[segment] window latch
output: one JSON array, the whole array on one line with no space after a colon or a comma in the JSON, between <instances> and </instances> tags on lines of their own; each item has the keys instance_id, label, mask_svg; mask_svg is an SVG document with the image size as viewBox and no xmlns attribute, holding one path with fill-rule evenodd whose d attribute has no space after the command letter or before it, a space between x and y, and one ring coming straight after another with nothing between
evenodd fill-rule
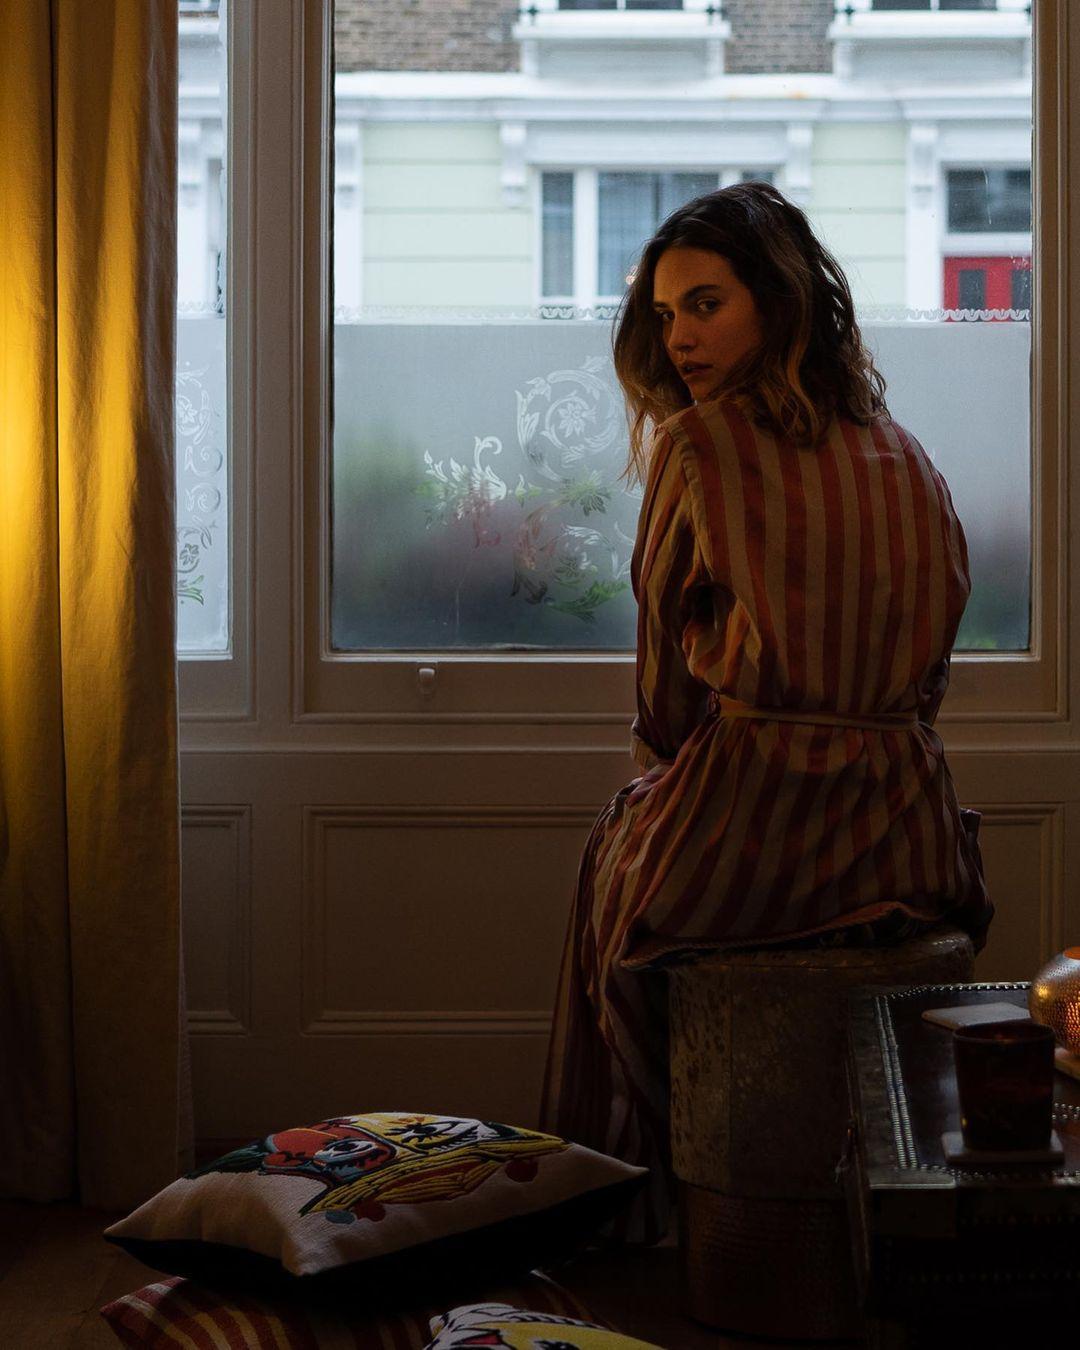
<instances>
[{"instance_id":1,"label":"window latch","mask_svg":"<svg viewBox=\"0 0 1080 1350\"><path fill-rule=\"evenodd\" d=\"M417 679L421 697L427 700L431 699L435 692L437 671L435 666L419 666L417 670Z\"/></svg>"}]
</instances>

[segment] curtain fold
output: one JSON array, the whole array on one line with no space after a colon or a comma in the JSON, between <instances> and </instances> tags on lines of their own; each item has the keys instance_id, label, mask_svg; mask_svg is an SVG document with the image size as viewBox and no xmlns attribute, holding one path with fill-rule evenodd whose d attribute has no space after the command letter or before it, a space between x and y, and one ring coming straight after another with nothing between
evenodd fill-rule
<instances>
[{"instance_id":1,"label":"curtain fold","mask_svg":"<svg viewBox=\"0 0 1080 1350\"><path fill-rule=\"evenodd\" d=\"M0 1195L43 1200L73 1196L100 1208L127 1208L172 1179L189 1140L182 1139L179 889L179 816L175 655L174 392L177 16L172 0L6 0L0 7L0 740L0 1132Z\"/></svg>"}]
</instances>

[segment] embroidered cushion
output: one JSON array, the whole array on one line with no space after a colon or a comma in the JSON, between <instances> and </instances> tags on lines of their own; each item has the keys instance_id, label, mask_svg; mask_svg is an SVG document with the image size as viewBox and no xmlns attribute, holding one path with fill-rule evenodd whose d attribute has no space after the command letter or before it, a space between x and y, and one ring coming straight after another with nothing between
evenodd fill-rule
<instances>
[{"instance_id":1,"label":"embroidered cushion","mask_svg":"<svg viewBox=\"0 0 1080 1350\"><path fill-rule=\"evenodd\" d=\"M434 1338L426 1350L464 1350L468 1347L494 1347L500 1350L659 1350L645 1342L616 1333L597 1324L558 1315L542 1310L526 1310L499 1303L485 1303L462 1306L432 1320L431 1331Z\"/></svg>"},{"instance_id":2,"label":"embroidered cushion","mask_svg":"<svg viewBox=\"0 0 1080 1350\"><path fill-rule=\"evenodd\" d=\"M462 1281L474 1283L479 1271L491 1282L567 1256L630 1199L645 1171L552 1136L492 1122L416 1113L389 1112L339 1117L270 1134L183 1176L106 1231L105 1236L152 1268L214 1284L251 1287L284 1284L342 1291L371 1303L460 1296Z\"/></svg>"},{"instance_id":3,"label":"embroidered cushion","mask_svg":"<svg viewBox=\"0 0 1080 1350\"><path fill-rule=\"evenodd\" d=\"M430 1305L381 1316L314 1307L303 1301L260 1296L250 1292L219 1292L182 1277L170 1277L139 1289L102 1307L101 1314L121 1344L146 1350L175 1350L179 1347L219 1350L394 1350L421 1350L429 1342L431 1318L436 1311ZM542 1276L530 1276L500 1293L557 1316L588 1319L589 1313L571 1293Z\"/></svg>"}]
</instances>

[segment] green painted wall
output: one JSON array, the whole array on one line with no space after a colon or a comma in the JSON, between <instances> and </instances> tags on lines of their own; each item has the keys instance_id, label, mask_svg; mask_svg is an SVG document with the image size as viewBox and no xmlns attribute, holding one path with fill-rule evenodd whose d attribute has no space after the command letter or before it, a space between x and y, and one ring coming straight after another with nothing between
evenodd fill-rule
<instances>
[{"instance_id":1,"label":"green painted wall","mask_svg":"<svg viewBox=\"0 0 1080 1350\"><path fill-rule=\"evenodd\" d=\"M508 209L503 203L500 185L501 155L498 126L469 123L368 123L364 130L363 203L363 296L365 305L527 307L533 303L533 224L529 205Z\"/></svg>"},{"instance_id":2,"label":"green painted wall","mask_svg":"<svg viewBox=\"0 0 1080 1350\"><path fill-rule=\"evenodd\" d=\"M857 305L904 305L905 296L906 129L901 123L837 123L825 122L816 126L812 154L812 191L807 213L820 237L837 256L848 276Z\"/></svg>"},{"instance_id":3,"label":"green painted wall","mask_svg":"<svg viewBox=\"0 0 1080 1350\"><path fill-rule=\"evenodd\" d=\"M365 305L524 308L534 304L536 222L532 220L531 193L520 208L505 207L499 182L502 160L497 126L472 123L368 123L364 130L363 203L363 292ZM906 133L901 124L823 123L816 126L812 155L813 186L808 210L814 226L847 270L857 304L904 305L905 293Z\"/></svg>"}]
</instances>

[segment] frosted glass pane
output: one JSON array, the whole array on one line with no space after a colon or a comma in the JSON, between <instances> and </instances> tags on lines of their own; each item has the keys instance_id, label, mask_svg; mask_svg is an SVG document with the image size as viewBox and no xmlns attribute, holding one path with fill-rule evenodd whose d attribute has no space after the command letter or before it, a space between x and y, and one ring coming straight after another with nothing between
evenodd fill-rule
<instances>
[{"instance_id":1,"label":"frosted glass pane","mask_svg":"<svg viewBox=\"0 0 1080 1350\"><path fill-rule=\"evenodd\" d=\"M494 646L570 648L622 648L632 643L634 608L628 572L640 496L622 492L615 481L625 456L625 423L610 367L606 325L533 322L503 325L338 325L334 334L337 381L334 475L333 644L337 649Z\"/></svg>"},{"instance_id":2,"label":"frosted glass pane","mask_svg":"<svg viewBox=\"0 0 1080 1350\"><path fill-rule=\"evenodd\" d=\"M633 649L636 610L629 585L629 563L640 498L617 483L626 455L625 420L610 363L609 324L524 321L500 323L338 324L335 331L336 421L333 493L332 645L338 650L485 648ZM893 415L917 434L946 476L968 535L974 591L961 635L961 646L1017 650L1028 646L1030 563L1028 325L1024 323L868 323L864 329L887 378Z\"/></svg>"},{"instance_id":3,"label":"frosted glass pane","mask_svg":"<svg viewBox=\"0 0 1080 1350\"><path fill-rule=\"evenodd\" d=\"M1030 642L1031 524L1030 465L1030 324L1025 322L942 323L865 325L864 330L889 385L887 396L893 416L917 436L945 476L968 540L973 589L958 638L958 649L1026 650Z\"/></svg>"},{"instance_id":4,"label":"frosted glass pane","mask_svg":"<svg viewBox=\"0 0 1080 1350\"><path fill-rule=\"evenodd\" d=\"M226 367L225 322L220 316L179 316L177 327L176 444L178 608L178 652L193 654L229 650L229 515L226 445Z\"/></svg>"},{"instance_id":5,"label":"frosted glass pane","mask_svg":"<svg viewBox=\"0 0 1080 1350\"><path fill-rule=\"evenodd\" d=\"M181 655L205 655L229 651L229 549L225 287L226 217L226 0L192 0L179 6L179 181L177 237L176 504L178 594L177 649Z\"/></svg>"}]
</instances>

